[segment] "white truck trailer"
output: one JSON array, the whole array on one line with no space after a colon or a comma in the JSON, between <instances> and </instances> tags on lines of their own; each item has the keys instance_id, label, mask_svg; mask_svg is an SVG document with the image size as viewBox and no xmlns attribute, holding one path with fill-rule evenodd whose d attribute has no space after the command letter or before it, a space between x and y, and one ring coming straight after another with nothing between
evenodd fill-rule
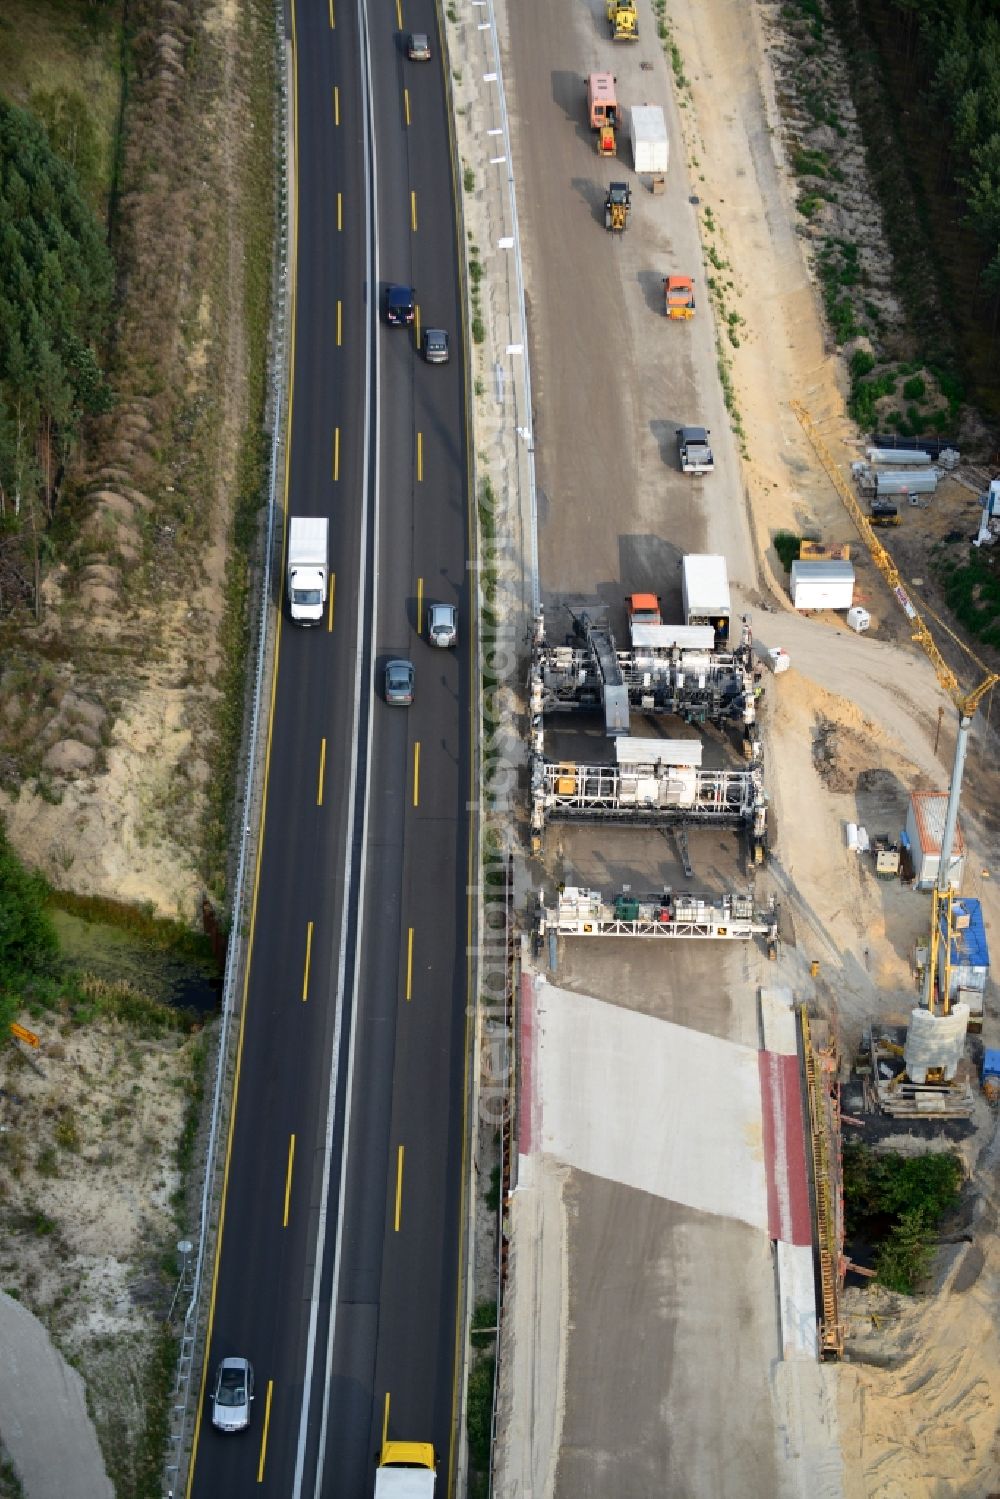
<instances>
[{"instance_id":1,"label":"white truck trailer","mask_svg":"<svg viewBox=\"0 0 1000 1499\"><path fill-rule=\"evenodd\" d=\"M325 613L329 583L329 520L325 517L307 517L295 516L290 518L287 557L287 588L291 620L299 624L307 625L321 623Z\"/></svg>"},{"instance_id":2,"label":"white truck trailer","mask_svg":"<svg viewBox=\"0 0 1000 1499\"><path fill-rule=\"evenodd\" d=\"M632 106L630 113L630 131L634 168L637 174L644 175L650 174L657 175L665 174L668 166L669 144L663 110L658 106L644 104Z\"/></svg>"},{"instance_id":3,"label":"white truck trailer","mask_svg":"<svg viewBox=\"0 0 1000 1499\"><path fill-rule=\"evenodd\" d=\"M726 650L729 641L731 610L731 602L725 558L717 555L691 554L683 557L682 572L682 590L685 625L711 625L715 634L716 650Z\"/></svg>"},{"instance_id":4,"label":"white truck trailer","mask_svg":"<svg viewBox=\"0 0 1000 1499\"><path fill-rule=\"evenodd\" d=\"M375 1477L374 1499L433 1499L436 1480L434 1448L428 1443L384 1440Z\"/></svg>"}]
</instances>

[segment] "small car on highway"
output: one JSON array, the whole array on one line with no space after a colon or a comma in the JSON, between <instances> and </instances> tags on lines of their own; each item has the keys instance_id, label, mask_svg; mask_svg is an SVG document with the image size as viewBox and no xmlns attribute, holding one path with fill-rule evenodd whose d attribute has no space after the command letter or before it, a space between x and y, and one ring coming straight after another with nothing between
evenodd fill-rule
<instances>
[{"instance_id":1,"label":"small car on highway","mask_svg":"<svg viewBox=\"0 0 1000 1499\"><path fill-rule=\"evenodd\" d=\"M387 288L386 297L386 322L393 326L406 326L413 323L415 312L414 300L415 296L414 288L391 283Z\"/></svg>"},{"instance_id":2,"label":"small car on highway","mask_svg":"<svg viewBox=\"0 0 1000 1499\"><path fill-rule=\"evenodd\" d=\"M428 328L424 330L422 341L424 358L427 363L435 364L448 362L450 356L449 349L449 337L446 330L438 328Z\"/></svg>"},{"instance_id":3,"label":"small car on highway","mask_svg":"<svg viewBox=\"0 0 1000 1499\"><path fill-rule=\"evenodd\" d=\"M384 689L386 704L393 706L408 706L412 704L414 695L414 669L410 660L394 659L388 662L385 669Z\"/></svg>"},{"instance_id":4,"label":"small car on highway","mask_svg":"<svg viewBox=\"0 0 1000 1499\"><path fill-rule=\"evenodd\" d=\"M235 1356L223 1358L218 1367L211 1393L211 1424L220 1431L229 1433L244 1430L249 1426L254 1382L253 1368L247 1358Z\"/></svg>"},{"instance_id":5,"label":"small car on highway","mask_svg":"<svg viewBox=\"0 0 1000 1499\"><path fill-rule=\"evenodd\" d=\"M433 646L441 648L454 647L457 643L457 608L449 604L430 604L427 613L427 632L428 642Z\"/></svg>"},{"instance_id":6,"label":"small car on highway","mask_svg":"<svg viewBox=\"0 0 1000 1499\"><path fill-rule=\"evenodd\" d=\"M407 57L414 61L428 61L432 58L428 34L417 32L409 33L407 44Z\"/></svg>"}]
</instances>

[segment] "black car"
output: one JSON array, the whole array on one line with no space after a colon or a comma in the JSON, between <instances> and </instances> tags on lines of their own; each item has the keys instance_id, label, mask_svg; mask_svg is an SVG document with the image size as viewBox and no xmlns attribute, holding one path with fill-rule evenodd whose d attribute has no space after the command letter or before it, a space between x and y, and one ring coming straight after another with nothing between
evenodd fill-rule
<instances>
[{"instance_id":1,"label":"black car","mask_svg":"<svg viewBox=\"0 0 1000 1499\"><path fill-rule=\"evenodd\" d=\"M386 296L386 321L391 326L406 326L413 324L415 312L414 301L415 288L393 284L388 286Z\"/></svg>"}]
</instances>

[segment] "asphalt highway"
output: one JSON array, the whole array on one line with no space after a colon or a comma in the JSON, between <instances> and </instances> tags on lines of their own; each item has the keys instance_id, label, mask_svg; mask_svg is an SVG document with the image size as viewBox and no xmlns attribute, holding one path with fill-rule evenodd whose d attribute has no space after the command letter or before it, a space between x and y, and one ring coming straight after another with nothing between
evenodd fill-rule
<instances>
[{"instance_id":1,"label":"asphalt highway","mask_svg":"<svg viewBox=\"0 0 1000 1499\"><path fill-rule=\"evenodd\" d=\"M438 1494L451 1492L455 1444L456 1323L467 1049L470 709L467 444L450 144L433 0L400 0L365 17L346 0L300 0L294 7L297 245L288 470L289 512L330 517L333 588L325 626L302 631L281 620L271 717L266 799L237 1092L205 1374L188 1494L370 1495L381 1436L433 1443L439 1456ZM211 1428L206 1389L220 1357L244 1353L256 1367L256 1392L249 1432L223 1436ZM432 368L418 356L418 329L386 328L380 306L389 280L415 285L419 327L444 326L452 336L452 362ZM459 605L459 649L435 650L426 643L425 607L436 600ZM385 661L398 655L414 661L416 698L410 708L389 707L381 694ZM431 34L431 63L406 60L403 28ZM364 101L369 64L372 110Z\"/></svg>"}]
</instances>

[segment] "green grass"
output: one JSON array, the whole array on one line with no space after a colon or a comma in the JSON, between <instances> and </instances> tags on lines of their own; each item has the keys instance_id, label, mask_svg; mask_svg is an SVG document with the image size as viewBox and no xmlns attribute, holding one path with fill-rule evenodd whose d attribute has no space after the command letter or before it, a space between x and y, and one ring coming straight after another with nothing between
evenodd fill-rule
<instances>
[{"instance_id":1,"label":"green grass","mask_svg":"<svg viewBox=\"0 0 1000 1499\"><path fill-rule=\"evenodd\" d=\"M49 895L49 905L88 922L110 926L134 936L157 950L172 952L196 962L212 962L212 947L208 937L192 930L179 921L156 916L149 905L135 905L100 896L76 894L70 891L54 890Z\"/></svg>"},{"instance_id":2,"label":"green grass","mask_svg":"<svg viewBox=\"0 0 1000 1499\"><path fill-rule=\"evenodd\" d=\"M495 1374L495 1357L482 1353L477 1356L469 1375L467 1393L467 1430L470 1460L477 1472L486 1474L489 1470L493 1393Z\"/></svg>"},{"instance_id":3,"label":"green grass","mask_svg":"<svg viewBox=\"0 0 1000 1499\"><path fill-rule=\"evenodd\" d=\"M969 633L985 644L1000 649L1000 560L993 551L979 550L969 547L967 562L959 564L942 561L939 566L949 607Z\"/></svg>"},{"instance_id":4,"label":"green grass","mask_svg":"<svg viewBox=\"0 0 1000 1499\"><path fill-rule=\"evenodd\" d=\"M5 0L0 10L0 75L4 95L23 107L32 108L41 97L74 99L93 128L96 156L94 180L83 183L93 196L106 201L114 172L115 135L120 101L120 5L81 4L79 0Z\"/></svg>"}]
</instances>

